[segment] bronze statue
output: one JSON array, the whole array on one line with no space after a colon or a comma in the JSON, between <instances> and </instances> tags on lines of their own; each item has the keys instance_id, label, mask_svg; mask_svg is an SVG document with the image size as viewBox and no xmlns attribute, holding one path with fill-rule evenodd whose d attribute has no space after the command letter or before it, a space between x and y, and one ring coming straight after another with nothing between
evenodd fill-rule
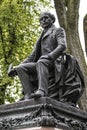
<instances>
[{"instance_id":1,"label":"bronze statue","mask_svg":"<svg viewBox=\"0 0 87 130\"><path fill-rule=\"evenodd\" d=\"M47 96L59 101L71 103L71 104L76 105L77 102L79 98L82 94L84 89L84 79L76 59L72 56L65 53L66 47L66 35L64 30L62 27L56 28L54 24L55 20L55 16L48 12L43 12L40 17L40 24L43 29L43 31L41 35L36 44L36 46L34 50L31 55L26 58L23 62L14 68L10 67L12 66L9 67L8 76L13 76L18 75L21 81L23 88L24 96L24 100L27 99L33 98L37 99L38 98Z\"/></svg>"}]
</instances>

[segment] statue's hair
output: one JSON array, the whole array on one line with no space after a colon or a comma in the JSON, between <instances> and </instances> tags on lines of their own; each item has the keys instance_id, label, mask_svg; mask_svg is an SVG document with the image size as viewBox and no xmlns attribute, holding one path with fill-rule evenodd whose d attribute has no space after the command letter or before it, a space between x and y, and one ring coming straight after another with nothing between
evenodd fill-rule
<instances>
[{"instance_id":1,"label":"statue's hair","mask_svg":"<svg viewBox=\"0 0 87 130\"><path fill-rule=\"evenodd\" d=\"M44 14L49 15L49 16L53 21L54 24L55 20L55 16L49 12L45 12L41 13L42 16Z\"/></svg>"}]
</instances>

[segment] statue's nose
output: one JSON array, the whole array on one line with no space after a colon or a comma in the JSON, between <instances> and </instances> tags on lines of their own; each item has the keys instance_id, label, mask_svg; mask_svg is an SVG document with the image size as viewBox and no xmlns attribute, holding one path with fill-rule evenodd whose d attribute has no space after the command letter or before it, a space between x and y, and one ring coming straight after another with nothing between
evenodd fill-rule
<instances>
[{"instance_id":1,"label":"statue's nose","mask_svg":"<svg viewBox=\"0 0 87 130\"><path fill-rule=\"evenodd\" d=\"M47 21L45 20L47 19L43 18L43 22Z\"/></svg>"}]
</instances>

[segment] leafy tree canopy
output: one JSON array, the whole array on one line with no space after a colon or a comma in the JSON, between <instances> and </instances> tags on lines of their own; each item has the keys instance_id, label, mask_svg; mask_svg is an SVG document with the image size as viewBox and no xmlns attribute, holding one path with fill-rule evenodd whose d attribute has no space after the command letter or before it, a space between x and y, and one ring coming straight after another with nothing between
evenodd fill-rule
<instances>
[{"instance_id":1,"label":"leafy tree canopy","mask_svg":"<svg viewBox=\"0 0 87 130\"><path fill-rule=\"evenodd\" d=\"M41 31L41 29L39 26L39 21L38 21L40 13L45 9L47 10L48 5L50 5L50 0L36 0L38 1L32 0L1 0L0 3L0 104L2 104L5 102L3 101L9 102L13 102L17 100L20 97L21 93L21 85L19 80L18 79L18 78L11 79L7 76L7 72L9 64L12 63L13 63L14 66L17 65L25 58L30 54L38 38Z\"/></svg>"}]
</instances>

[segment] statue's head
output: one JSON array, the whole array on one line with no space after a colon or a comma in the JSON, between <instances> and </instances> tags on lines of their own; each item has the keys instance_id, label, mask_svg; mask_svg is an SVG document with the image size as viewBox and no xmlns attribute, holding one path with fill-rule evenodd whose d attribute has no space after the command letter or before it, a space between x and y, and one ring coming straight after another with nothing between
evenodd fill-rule
<instances>
[{"instance_id":1,"label":"statue's head","mask_svg":"<svg viewBox=\"0 0 87 130\"><path fill-rule=\"evenodd\" d=\"M42 14L41 12L40 19L40 23L42 27L43 28L47 28L51 26L55 21L55 16L52 14L48 12L43 12Z\"/></svg>"}]
</instances>

